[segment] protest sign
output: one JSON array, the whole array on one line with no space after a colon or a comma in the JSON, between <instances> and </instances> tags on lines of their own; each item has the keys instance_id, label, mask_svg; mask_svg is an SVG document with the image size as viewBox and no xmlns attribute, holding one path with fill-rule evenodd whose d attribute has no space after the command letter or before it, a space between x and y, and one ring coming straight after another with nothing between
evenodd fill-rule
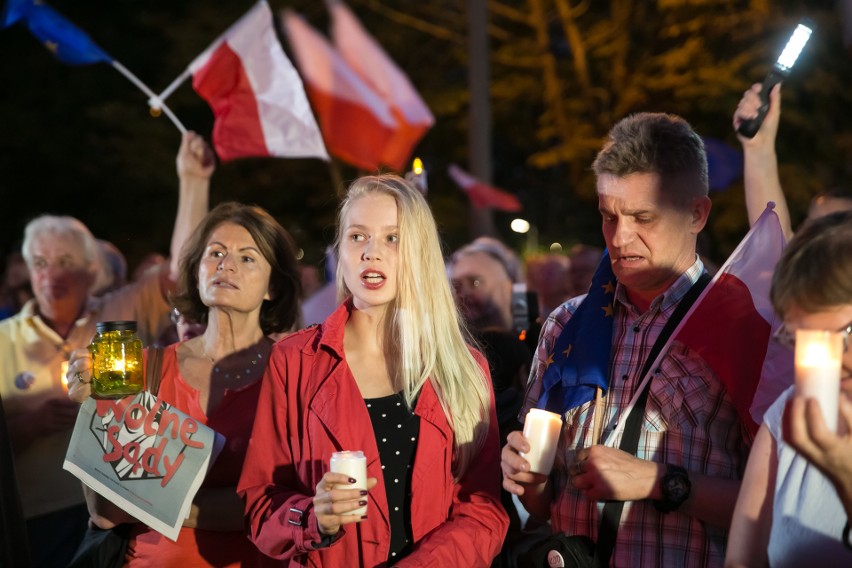
<instances>
[{"instance_id":1,"label":"protest sign","mask_svg":"<svg viewBox=\"0 0 852 568\"><path fill-rule=\"evenodd\" d=\"M200 486L208 469L224 444L224 438L208 427L144 390L137 395L118 399L86 399L78 415L63 467L95 491L140 521L172 540L176 540L183 521L188 515L192 501Z\"/></svg>"}]
</instances>

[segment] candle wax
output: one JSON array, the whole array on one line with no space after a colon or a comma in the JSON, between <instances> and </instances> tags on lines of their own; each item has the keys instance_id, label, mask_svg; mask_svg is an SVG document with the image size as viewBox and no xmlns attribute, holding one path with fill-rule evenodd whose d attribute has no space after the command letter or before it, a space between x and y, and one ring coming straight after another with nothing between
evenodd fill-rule
<instances>
[{"instance_id":1,"label":"candle wax","mask_svg":"<svg viewBox=\"0 0 852 568\"><path fill-rule=\"evenodd\" d=\"M339 485L338 488L343 489L357 489L366 490L367 486L367 465L366 458L362 451L343 451L333 453L330 463L330 471L334 473L339 473L347 475L356 480L354 484ZM367 514L367 507L364 506L352 511L346 514L362 516Z\"/></svg>"},{"instance_id":2,"label":"candle wax","mask_svg":"<svg viewBox=\"0 0 852 568\"><path fill-rule=\"evenodd\" d=\"M539 409L530 409L525 419L523 434L530 446L530 451L519 453L530 463L530 471L546 475L550 474L555 457L562 425L562 420L560 415Z\"/></svg>"}]
</instances>

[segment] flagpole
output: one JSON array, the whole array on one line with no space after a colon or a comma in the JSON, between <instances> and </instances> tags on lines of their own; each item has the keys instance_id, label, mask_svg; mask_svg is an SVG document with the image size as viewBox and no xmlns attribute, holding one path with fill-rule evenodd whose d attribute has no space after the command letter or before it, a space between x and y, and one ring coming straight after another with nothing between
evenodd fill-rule
<instances>
[{"instance_id":1,"label":"flagpole","mask_svg":"<svg viewBox=\"0 0 852 568\"><path fill-rule=\"evenodd\" d=\"M192 74L188 66L177 78L157 97L152 97L148 104L153 108L157 108L157 103L161 104Z\"/></svg>"},{"instance_id":2,"label":"flagpole","mask_svg":"<svg viewBox=\"0 0 852 568\"><path fill-rule=\"evenodd\" d=\"M161 99L148 87L131 72L119 62L113 59L111 65L141 90L150 97L149 102L152 98L156 103L153 107L162 109L165 114L169 118L182 134L186 133L186 129L173 113L169 107L163 103Z\"/></svg>"},{"instance_id":3,"label":"flagpole","mask_svg":"<svg viewBox=\"0 0 852 568\"><path fill-rule=\"evenodd\" d=\"M602 396L602 390L600 386L596 387L593 423L592 445L596 445L600 444L601 431L602 427L604 410Z\"/></svg>"}]
</instances>

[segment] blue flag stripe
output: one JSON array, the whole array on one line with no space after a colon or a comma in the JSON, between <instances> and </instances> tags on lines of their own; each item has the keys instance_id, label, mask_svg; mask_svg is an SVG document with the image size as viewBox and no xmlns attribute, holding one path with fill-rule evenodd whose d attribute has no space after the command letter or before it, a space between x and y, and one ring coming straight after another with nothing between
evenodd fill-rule
<instances>
[{"instance_id":1,"label":"blue flag stripe","mask_svg":"<svg viewBox=\"0 0 852 568\"><path fill-rule=\"evenodd\" d=\"M548 358L547 366L542 378L542 392L537 407L561 414L594 399L597 386L607 391L613 324L613 300L616 281L612 269L609 254L606 250L595 272L589 292L562 330Z\"/></svg>"},{"instance_id":2,"label":"blue flag stripe","mask_svg":"<svg viewBox=\"0 0 852 568\"><path fill-rule=\"evenodd\" d=\"M113 58L104 51L84 32L51 7L41 2L36 4L31 0L8 0L2 15L2 27L6 27L20 21L24 21L32 33L43 44L62 62L74 65L83 65L101 62L112 63Z\"/></svg>"}]
</instances>

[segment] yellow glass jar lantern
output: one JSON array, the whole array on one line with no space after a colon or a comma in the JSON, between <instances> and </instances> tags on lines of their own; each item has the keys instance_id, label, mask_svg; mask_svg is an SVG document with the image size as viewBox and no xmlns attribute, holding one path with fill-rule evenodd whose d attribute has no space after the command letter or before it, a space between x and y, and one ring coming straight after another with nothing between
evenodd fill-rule
<instances>
[{"instance_id":1,"label":"yellow glass jar lantern","mask_svg":"<svg viewBox=\"0 0 852 568\"><path fill-rule=\"evenodd\" d=\"M142 343L136 334L137 325L135 321L113 321L111 322L98 322L96 328L97 332L89 348L92 355L92 391L94 395L103 398L118 398L139 393L144 388L142 347Z\"/></svg>"}]
</instances>

